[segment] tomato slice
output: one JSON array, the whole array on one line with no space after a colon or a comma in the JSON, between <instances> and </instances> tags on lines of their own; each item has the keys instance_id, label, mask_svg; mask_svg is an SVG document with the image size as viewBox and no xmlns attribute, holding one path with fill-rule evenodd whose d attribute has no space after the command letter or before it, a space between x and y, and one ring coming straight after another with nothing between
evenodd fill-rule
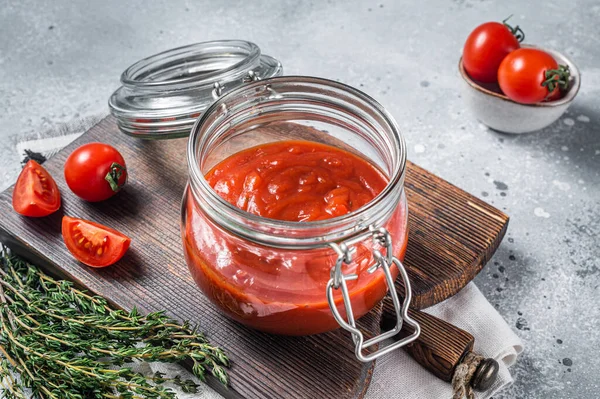
<instances>
[{"instance_id":1,"label":"tomato slice","mask_svg":"<svg viewBox=\"0 0 600 399\"><path fill-rule=\"evenodd\" d=\"M45 169L35 161L29 160L21 172L14 187L12 199L13 208L18 213L25 216L34 217L41 217L49 215L58 210L61 204L60 193L55 181Z\"/></svg>"},{"instance_id":2,"label":"tomato slice","mask_svg":"<svg viewBox=\"0 0 600 399\"><path fill-rule=\"evenodd\" d=\"M120 260L130 246L131 239L123 234L111 228L90 221L64 216L62 222L62 231L63 239L67 248L76 259L89 266L99 268L111 265Z\"/></svg>"}]
</instances>

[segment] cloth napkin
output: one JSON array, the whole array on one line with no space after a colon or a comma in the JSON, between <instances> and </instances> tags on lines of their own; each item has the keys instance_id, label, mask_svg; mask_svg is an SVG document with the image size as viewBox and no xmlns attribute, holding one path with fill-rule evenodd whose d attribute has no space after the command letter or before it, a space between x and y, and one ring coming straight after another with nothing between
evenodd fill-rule
<instances>
[{"instance_id":1,"label":"cloth napkin","mask_svg":"<svg viewBox=\"0 0 600 399\"><path fill-rule=\"evenodd\" d=\"M476 399L486 399L510 385L513 381L508 368L516 362L518 356L523 350L523 343L474 284L470 283L456 295L424 311L465 330L475 337L474 351L482 356L496 359L500 366L498 376L494 385L484 393L475 392ZM398 398L409 399L452 399L452 388L450 384L437 378L424 369L404 351L398 350L381 358L377 362L366 397L368 399ZM101 116L87 118L35 136L19 136L14 140L17 153L22 157L25 149L41 153L47 157L53 155L100 120ZM200 398L205 399L221 399L220 395L206 385L200 382L182 367L176 364L141 363L136 365L137 370L143 373L152 373L159 371L169 376L180 375L183 379L193 379L200 387L197 394L185 394L173 387L179 398L184 399Z\"/></svg>"}]
</instances>

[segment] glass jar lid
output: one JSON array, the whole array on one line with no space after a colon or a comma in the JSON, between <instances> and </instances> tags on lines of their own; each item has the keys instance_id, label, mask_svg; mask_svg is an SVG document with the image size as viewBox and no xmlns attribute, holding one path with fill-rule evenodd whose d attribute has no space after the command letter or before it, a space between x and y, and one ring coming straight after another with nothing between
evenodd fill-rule
<instances>
[{"instance_id":1,"label":"glass jar lid","mask_svg":"<svg viewBox=\"0 0 600 399\"><path fill-rule=\"evenodd\" d=\"M110 113L116 117L118 126L123 133L137 137L149 139L162 139L184 137L189 134L197 118L222 94L240 86L246 82L278 76L283 72L281 63L272 57L262 54L259 47L251 42L236 40L224 40L198 43L169 50L141 60L127 68L121 76L122 86L113 93L109 100Z\"/></svg>"}]
</instances>

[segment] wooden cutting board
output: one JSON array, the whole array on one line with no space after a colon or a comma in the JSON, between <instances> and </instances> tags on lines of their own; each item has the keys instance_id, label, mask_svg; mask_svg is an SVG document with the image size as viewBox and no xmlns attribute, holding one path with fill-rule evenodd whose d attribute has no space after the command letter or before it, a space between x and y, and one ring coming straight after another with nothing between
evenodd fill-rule
<instances>
[{"instance_id":1,"label":"wooden cutting board","mask_svg":"<svg viewBox=\"0 0 600 399\"><path fill-rule=\"evenodd\" d=\"M164 310L175 319L191 321L205 331L213 343L224 347L232 361L230 387L226 390L209 378L209 384L226 397L261 398L362 398L368 387L374 363L362 364L355 359L350 335L340 330L310 337L282 337L265 334L248 329L222 316L196 287L184 261L179 229L181 197L187 180L186 139L163 141L144 141L120 134L113 118L107 117L43 165L59 185L64 203L60 211L46 218L36 219L21 217L11 207L12 187L0 194L0 239L12 247L15 252L30 259L59 277L67 278L108 299L113 305L128 310L135 306L144 312ZM438 303L459 291L478 273L494 252L505 232L508 219L502 212L409 162L405 184L409 207L409 243L405 261L411 280L414 294L412 306L419 309ZM74 148L94 140L114 145L125 157L130 174L128 186L118 195L102 203L87 203L74 196L67 187L63 175L64 161ZM73 260L63 244L60 230L62 215L84 218L118 229L133 239L131 249L117 265L105 269L91 269ZM359 321L360 327L370 335L378 333L382 307L378 307Z\"/></svg>"}]
</instances>

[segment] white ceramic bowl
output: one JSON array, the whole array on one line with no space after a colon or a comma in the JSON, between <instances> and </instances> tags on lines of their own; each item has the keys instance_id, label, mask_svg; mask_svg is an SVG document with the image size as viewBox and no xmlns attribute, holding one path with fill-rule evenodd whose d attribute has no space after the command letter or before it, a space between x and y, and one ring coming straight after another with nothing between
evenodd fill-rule
<instances>
[{"instance_id":1,"label":"white ceramic bowl","mask_svg":"<svg viewBox=\"0 0 600 399\"><path fill-rule=\"evenodd\" d=\"M560 99L555 101L532 104L522 104L514 102L504 95L494 91L492 85L482 84L476 82L469 77L464 68L461 57L458 67L464 81L463 88L463 96L470 110L480 122L493 129L501 132L518 134L532 132L548 126L557 120L568 108L579 91L580 85L580 74L575 64L567 57L553 50L541 49L552 55L559 65L567 65L572 73L567 93Z\"/></svg>"}]
</instances>

